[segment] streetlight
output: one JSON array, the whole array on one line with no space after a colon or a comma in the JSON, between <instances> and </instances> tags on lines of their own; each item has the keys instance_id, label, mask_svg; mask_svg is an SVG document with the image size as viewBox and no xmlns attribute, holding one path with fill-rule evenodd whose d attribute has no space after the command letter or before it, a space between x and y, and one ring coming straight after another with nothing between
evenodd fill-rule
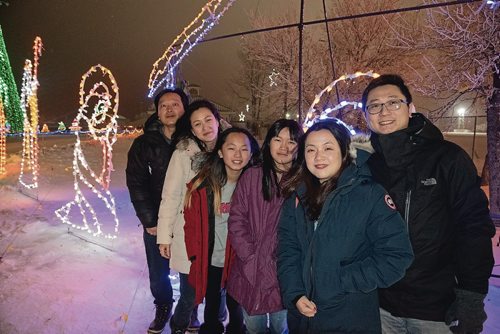
<instances>
[{"instance_id":1,"label":"streetlight","mask_svg":"<svg viewBox=\"0 0 500 334\"><path fill-rule=\"evenodd\" d=\"M457 109L458 116L458 129L464 129L464 118L466 110L464 107L461 107Z\"/></svg>"}]
</instances>

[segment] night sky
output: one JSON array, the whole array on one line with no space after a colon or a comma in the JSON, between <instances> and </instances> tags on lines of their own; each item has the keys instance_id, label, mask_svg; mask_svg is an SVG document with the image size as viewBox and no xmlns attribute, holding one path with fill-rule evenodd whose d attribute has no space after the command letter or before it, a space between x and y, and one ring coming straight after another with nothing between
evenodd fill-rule
<instances>
[{"instance_id":1,"label":"night sky","mask_svg":"<svg viewBox=\"0 0 500 334\"><path fill-rule=\"evenodd\" d=\"M39 67L39 106L41 123L74 118L78 109L78 93L81 77L91 66L99 63L109 68L117 80L120 91L120 104L119 113L131 119L137 114L145 110L150 102L147 98L147 85L152 65L182 30L199 12L206 1L194 0L71 0L10 0L10 6L0 6L0 22L15 79L19 90L23 69L24 59L33 59L32 42L37 35L43 39L44 48ZM239 46L239 37L225 40L199 44L184 61L181 68L183 77L191 83L200 84L204 96L222 104L235 108L239 108L237 98L233 96L228 86L229 81L237 75L239 68L237 53ZM296 6L298 12L301 0L237 0L207 37L249 30L250 25L246 14L257 9L270 16L291 6ZM321 18L321 0L310 0L306 2L305 20Z\"/></svg>"}]
</instances>

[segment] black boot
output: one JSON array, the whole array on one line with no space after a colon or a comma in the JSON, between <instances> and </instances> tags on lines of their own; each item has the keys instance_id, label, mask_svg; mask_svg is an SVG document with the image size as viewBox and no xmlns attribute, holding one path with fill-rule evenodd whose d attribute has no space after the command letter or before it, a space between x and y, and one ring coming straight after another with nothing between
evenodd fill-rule
<instances>
[{"instance_id":1,"label":"black boot","mask_svg":"<svg viewBox=\"0 0 500 334\"><path fill-rule=\"evenodd\" d=\"M164 305L156 305L156 311L155 318L151 323L148 330L148 333L154 334L162 332L166 325L166 324L171 316L172 312L172 304L168 304Z\"/></svg>"},{"instance_id":2,"label":"black boot","mask_svg":"<svg viewBox=\"0 0 500 334\"><path fill-rule=\"evenodd\" d=\"M203 323L200 327L199 334L223 334L224 332L224 325L217 320L213 323L206 323L208 322Z\"/></svg>"}]
</instances>

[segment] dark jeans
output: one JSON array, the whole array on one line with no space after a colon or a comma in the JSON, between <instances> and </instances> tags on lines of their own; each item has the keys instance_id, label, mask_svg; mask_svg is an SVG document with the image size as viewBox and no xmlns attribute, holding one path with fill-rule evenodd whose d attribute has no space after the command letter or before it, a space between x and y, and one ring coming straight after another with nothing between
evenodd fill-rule
<instances>
[{"instance_id":1,"label":"dark jeans","mask_svg":"<svg viewBox=\"0 0 500 334\"><path fill-rule=\"evenodd\" d=\"M221 287L223 268L215 267L210 265L208 269L207 288L205 298L204 323L200 329L200 334L207 333L213 334L224 333L224 326L219 320L222 290ZM226 333L235 334L243 334L244 332L242 308L229 294L226 294L226 301L229 314L229 322Z\"/></svg>"},{"instance_id":2,"label":"dark jeans","mask_svg":"<svg viewBox=\"0 0 500 334\"><path fill-rule=\"evenodd\" d=\"M156 236L150 235L144 228L143 236L149 273L150 288L156 305L171 305L173 302L173 295L172 286L169 277L170 270L169 265L169 260L161 256L160 253L159 248L156 242Z\"/></svg>"},{"instance_id":3,"label":"dark jeans","mask_svg":"<svg viewBox=\"0 0 500 334\"><path fill-rule=\"evenodd\" d=\"M189 284L188 279L188 274L179 273L180 281L180 297L177 304L172 317L170 320L170 326L173 330L180 329L187 329L190 323L192 313L195 306L195 289Z\"/></svg>"}]
</instances>

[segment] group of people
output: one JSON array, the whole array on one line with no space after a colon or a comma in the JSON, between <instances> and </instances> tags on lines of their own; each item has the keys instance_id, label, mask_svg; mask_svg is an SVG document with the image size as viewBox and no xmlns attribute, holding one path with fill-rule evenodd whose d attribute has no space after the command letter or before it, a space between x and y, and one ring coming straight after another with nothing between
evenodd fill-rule
<instances>
[{"instance_id":1,"label":"group of people","mask_svg":"<svg viewBox=\"0 0 500 334\"><path fill-rule=\"evenodd\" d=\"M362 95L363 110L371 133L370 137L353 137L343 122L333 119L319 120L304 133L297 121L280 119L271 125L261 146L248 130L227 125L210 101L200 100L190 103L181 89L164 89L154 99L156 111L146 122L143 135L135 139L129 151L126 174L131 200L144 229L143 235L156 314L147 332L160 334L169 321L172 334L196 328L203 333L480 333L485 320L484 301L493 264L491 239L496 231L489 216L488 201L480 187L477 172L471 160L460 147L445 140L439 130L424 116L415 112L411 94L400 76L382 75L369 83ZM170 268L179 273L180 295L174 310ZM203 324L199 323L197 306L205 301Z\"/></svg>"}]
</instances>

